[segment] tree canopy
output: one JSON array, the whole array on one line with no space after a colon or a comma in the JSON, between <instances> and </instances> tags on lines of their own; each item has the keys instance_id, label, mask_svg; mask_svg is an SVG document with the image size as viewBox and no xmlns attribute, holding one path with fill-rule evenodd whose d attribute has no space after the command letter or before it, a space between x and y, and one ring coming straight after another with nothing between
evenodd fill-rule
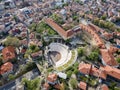
<instances>
[{"instance_id":1,"label":"tree canopy","mask_svg":"<svg viewBox=\"0 0 120 90\"><path fill-rule=\"evenodd\" d=\"M19 47L21 44L19 39L15 37L7 37L6 41L3 43L7 46L10 46Z\"/></svg>"},{"instance_id":2,"label":"tree canopy","mask_svg":"<svg viewBox=\"0 0 120 90\"><path fill-rule=\"evenodd\" d=\"M120 57L116 59L119 64L120 62Z\"/></svg>"},{"instance_id":3,"label":"tree canopy","mask_svg":"<svg viewBox=\"0 0 120 90\"><path fill-rule=\"evenodd\" d=\"M71 78L70 81L71 87L74 89L78 88L77 87L78 82L77 81L75 78Z\"/></svg>"},{"instance_id":4,"label":"tree canopy","mask_svg":"<svg viewBox=\"0 0 120 90\"><path fill-rule=\"evenodd\" d=\"M99 58L99 53L94 51L95 52L91 52L89 56L88 54L88 59L90 60L97 61Z\"/></svg>"},{"instance_id":5,"label":"tree canopy","mask_svg":"<svg viewBox=\"0 0 120 90\"><path fill-rule=\"evenodd\" d=\"M29 80L25 78L23 78L22 81L23 85L24 83L26 87L26 90L37 90L38 88L38 87L40 80L41 79L37 78L33 80Z\"/></svg>"},{"instance_id":6,"label":"tree canopy","mask_svg":"<svg viewBox=\"0 0 120 90\"><path fill-rule=\"evenodd\" d=\"M55 35L56 33L54 30L43 21L42 21L36 26L36 30L37 32L43 34L41 33L45 34L46 33L48 35Z\"/></svg>"},{"instance_id":7,"label":"tree canopy","mask_svg":"<svg viewBox=\"0 0 120 90\"><path fill-rule=\"evenodd\" d=\"M78 51L78 55L79 57L83 55L84 53L84 52L83 48L78 48L77 51Z\"/></svg>"},{"instance_id":8,"label":"tree canopy","mask_svg":"<svg viewBox=\"0 0 120 90\"><path fill-rule=\"evenodd\" d=\"M64 23L62 17L60 15L53 13L55 14L52 14L51 18L58 24L60 25Z\"/></svg>"}]
</instances>

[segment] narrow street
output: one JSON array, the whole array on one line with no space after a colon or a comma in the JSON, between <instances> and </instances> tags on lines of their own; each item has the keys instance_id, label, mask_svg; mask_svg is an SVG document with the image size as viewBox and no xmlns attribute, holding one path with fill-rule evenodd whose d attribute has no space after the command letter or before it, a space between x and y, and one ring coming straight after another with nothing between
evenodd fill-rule
<instances>
[{"instance_id":1,"label":"narrow street","mask_svg":"<svg viewBox=\"0 0 120 90\"><path fill-rule=\"evenodd\" d=\"M0 90L16 90L16 89L21 83L22 78L26 78L30 80L31 80L39 76L40 74L39 70L37 69L33 69L35 70L30 71L22 76L18 78L13 81L10 82L5 85L0 87Z\"/></svg>"}]
</instances>

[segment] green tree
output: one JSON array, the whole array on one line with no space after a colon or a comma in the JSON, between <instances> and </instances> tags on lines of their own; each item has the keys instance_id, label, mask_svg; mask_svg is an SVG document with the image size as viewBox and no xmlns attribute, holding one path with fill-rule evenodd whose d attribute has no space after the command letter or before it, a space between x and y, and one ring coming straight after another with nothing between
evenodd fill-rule
<instances>
[{"instance_id":1,"label":"green tree","mask_svg":"<svg viewBox=\"0 0 120 90\"><path fill-rule=\"evenodd\" d=\"M19 47L21 44L19 39L15 37L7 37L6 41L3 43L7 46L10 46Z\"/></svg>"},{"instance_id":2,"label":"green tree","mask_svg":"<svg viewBox=\"0 0 120 90\"><path fill-rule=\"evenodd\" d=\"M75 89L77 88L77 84L78 84L77 80L75 78L71 78L69 82L70 82L72 88Z\"/></svg>"},{"instance_id":3,"label":"green tree","mask_svg":"<svg viewBox=\"0 0 120 90\"><path fill-rule=\"evenodd\" d=\"M119 64L120 62L120 57L116 59Z\"/></svg>"},{"instance_id":4,"label":"green tree","mask_svg":"<svg viewBox=\"0 0 120 90\"><path fill-rule=\"evenodd\" d=\"M34 44L30 45L30 49L33 50L35 50L36 46L37 45L32 45Z\"/></svg>"},{"instance_id":5,"label":"green tree","mask_svg":"<svg viewBox=\"0 0 120 90\"><path fill-rule=\"evenodd\" d=\"M25 78L23 78L22 81L23 85L24 83L26 87L26 90L37 90L39 85L40 80L41 79L37 78L33 80L29 80Z\"/></svg>"},{"instance_id":6,"label":"green tree","mask_svg":"<svg viewBox=\"0 0 120 90\"><path fill-rule=\"evenodd\" d=\"M3 63L2 58L0 56L0 67Z\"/></svg>"},{"instance_id":7,"label":"green tree","mask_svg":"<svg viewBox=\"0 0 120 90\"><path fill-rule=\"evenodd\" d=\"M73 20L77 20L78 18L78 16L77 15L73 15Z\"/></svg>"},{"instance_id":8,"label":"green tree","mask_svg":"<svg viewBox=\"0 0 120 90\"><path fill-rule=\"evenodd\" d=\"M81 0L74 0L78 3L80 3Z\"/></svg>"},{"instance_id":9,"label":"green tree","mask_svg":"<svg viewBox=\"0 0 120 90\"><path fill-rule=\"evenodd\" d=\"M30 44L30 49L31 53L32 53L36 52L40 50L38 46L32 44L31 46Z\"/></svg>"},{"instance_id":10,"label":"green tree","mask_svg":"<svg viewBox=\"0 0 120 90\"><path fill-rule=\"evenodd\" d=\"M41 21L36 27L37 34L38 33L45 34L46 33L48 35L55 35L56 33L54 30L43 21Z\"/></svg>"},{"instance_id":11,"label":"green tree","mask_svg":"<svg viewBox=\"0 0 120 90\"><path fill-rule=\"evenodd\" d=\"M17 23L19 20L15 14L13 17L13 18Z\"/></svg>"},{"instance_id":12,"label":"green tree","mask_svg":"<svg viewBox=\"0 0 120 90\"><path fill-rule=\"evenodd\" d=\"M73 72L76 76L79 72L78 68L75 68Z\"/></svg>"},{"instance_id":13,"label":"green tree","mask_svg":"<svg viewBox=\"0 0 120 90\"><path fill-rule=\"evenodd\" d=\"M96 51L92 52L91 52L89 56L88 54L88 59L93 61L97 61L99 59L99 55L98 52L94 52Z\"/></svg>"},{"instance_id":14,"label":"green tree","mask_svg":"<svg viewBox=\"0 0 120 90\"><path fill-rule=\"evenodd\" d=\"M78 51L78 55L79 57L83 55L84 53L84 52L83 48L78 48L77 51Z\"/></svg>"},{"instance_id":15,"label":"green tree","mask_svg":"<svg viewBox=\"0 0 120 90\"><path fill-rule=\"evenodd\" d=\"M103 20L106 20L107 16L105 13L102 17L101 15L101 19Z\"/></svg>"},{"instance_id":16,"label":"green tree","mask_svg":"<svg viewBox=\"0 0 120 90\"><path fill-rule=\"evenodd\" d=\"M52 14L51 18L57 23L61 25L62 24L64 23L62 17L60 15L53 13L55 14Z\"/></svg>"},{"instance_id":17,"label":"green tree","mask_svg":"<svg viewBox=\"0 0 120 90\"><path fill-rule=\"evenodd\" d=\"M99 19L94 19L93 22L96 26L97 25L99 24Z\"/></svg>"},{"instance_id":18,"label":"green tree","mask_svg":"<svg viewBox=\"0 0 120 90\"><path fill-rule=\"evenodd\" d=\"M11 74L10 73L8 77L10 81L11 80L14 80L15 78L15 76Z\"/></svg>"},{"instance_id":19,"label":"green tree","mask_svg":"<svg viewBox=\"0 0 120 90\"><path fill-rule=\"evenodd\" d=\"M36 31L37 24L36 23L32 23L29 27L30 31Z\"/></svg>"},{"instance_id":20,"label":"green tree","mask_svg":"<svg viewBox=\"0 0 120 90\"><path fill-rule=\"evenodd\" d=\"M89 80L88 81L89 85L91 85L93 87L99 82L95 79L91 79Z\"/></svg>"},{"instance_id":21,"label":"green tree","mask_svg":"<svg viewBox=\"0 0 120 90\"><path fill-rule=\"evenodd\" d=\"M70 78L72 74L72 71L67 71L67 77Z\"/></svg>"},{"instance_id":22,"label":"green tree","mask_svg":"<svg viewBox=\"0 0 120 90\"><path fill-rule=\"evenodd\" d=\"M111 82L110 86L110 90L115 90L115 88L117 84L116 82Z\"/></svg>"}]
</instances>

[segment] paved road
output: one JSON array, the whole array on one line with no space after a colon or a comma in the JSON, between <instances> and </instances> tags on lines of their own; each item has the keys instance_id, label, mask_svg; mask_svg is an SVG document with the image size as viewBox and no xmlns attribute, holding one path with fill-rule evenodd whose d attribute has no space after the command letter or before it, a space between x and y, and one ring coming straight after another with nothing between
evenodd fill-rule
<instances>
[{"instance_id":1,"label":"paved road","mask_svg":"<svg viewBox=\"0 0 120 90\"><path fill-rule=\"evenodd\" d=\"M27 73L13 81L10 82L5 85L0 87L0 90L16 90L16 87L21 84L21 81L23 77L26 77L28 79L33 79L38 76L40 75L40 73L38 69L35 69Z\"/></svg>"}]
</instances>

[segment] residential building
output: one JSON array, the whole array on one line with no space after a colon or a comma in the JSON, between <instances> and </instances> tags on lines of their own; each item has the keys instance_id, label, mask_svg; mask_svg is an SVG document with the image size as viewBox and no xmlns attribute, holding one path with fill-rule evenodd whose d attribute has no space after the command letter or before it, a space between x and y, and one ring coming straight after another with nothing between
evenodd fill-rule
<instances>
[{"instance_id":1,"label":"residential building","mask_svg":"<svg viewBox=\"0 0 120 90\"><path fill-rule=\"evenodd\" d=\"M2 75L4 77L8 76L8 74L12 73L13 69L13 64L10 62L8 62L4 64L0 67L0 75Z\"/></svg>"},{"instance_id":2,"label":"residential building","mask_svg":"<svg viewBox=\"0 0 120 90\"><path fill-rule=\"evenodd\" d=\"M37 51L39 52L32 53L31 56L33 59L37 59L37 58L41 57L43 52L41 51Z\"/></svg>"},{"instance_id":3,"label":"residential building","mask_svg":"<svg viewBox=\"0 0 120 90\"><path fill-rule=\"evenodd\" d=\"M101 78L103 79L106 80L108 76L108 75L114 78L120 80L120 70L116 68L107 65L106 66L100 66L99 68L96 68L94 65L91 65L91 64L81 63L79 64L79 71L80 71L80 73L85 74L85 75L92 75L96 77ZM91 66L91 67L90 67ZM88 70L88 71L87 70ZM87 72L86 71L87 71Z\"/></svg>"},{"instance_id":4,"label":"residential building","mask_svg":"<svg viewBox=\"0 0 120 90\"><path fill-rule=\"evenodd\" d=\"M88 75L92 75L96 77L99 77L103 79L106 79L107 75L104 71L100 71L99 69L95 67L90 64L80 63L79 66L79 71L84 74Z\"/></svg>"},{"instance_id":5,"label":"residential building","mask_svg":"<svg viewBox=\"0 0 120 90\"><path fill-rule=\"evenodd\" d=\"M89 64L80 63L79 66L79 71L82 73L89 75L90 73L90 71L92 66L93 65Z\"/></svg>"},{"instance_id":6,"label":"residential building","mask_svg":"<svg viewBox=\"0 0 120 90\"><path fill-rule=\"evenodd\" d=\"M2 50L3 60L4 63L16 57L15 52L15 48L11 46L7 46L9 47L6 47Z\"/></svg>"},{"instance_id":7,"label":"residential building","mask_svg":"<svg viewBox=\"0 0 120 90\"><path fill-rule=\"evenodd\" d=\"M58 78L57 74L53 73L54 74L49 74L47 78L47 82L43 85L43 90L49 90L50 86L54 87L55 89L60 90L61 86L58 82Z\"/></svg>"},{"instance_id":8,"label":"residential building","mask_svg":"<svg viewBox=\"0 0 120 90\"><path fill-rule=\"evenodd\" d=\"M106 49L100 49L101 57L101 58L103 65L108 65L112 66L117 67L118 65L117 61L114 59L114 57L110 51Z\"/></svg>"},{"instance_id":9,"label":"residential building","mask_svg":"<svg viewBox=\"0 0 120 90\"><path fill-rule=\"evenodd\" d=\"M50 74L50 76L49 74L47 78L48 84L54 85L57 84L57 76L58 78L57 74Z\"/></svg>"},{"instance_id":10,"label":"residential building","mask_svg":"<svg viewBox=\"0 0 120 90\"><path fill-rule=\"evenodd\" d=\"M12 0L5 0L4 2L5 8L15 8L16 7L14 1Z\"/></svg>"},{"instance_id":11,"label":"residential building","mask_svg":"<svg viewBox=\"0 0 120 90\"><path fill-rule=\"evenodd\" d=\"M78 85L78 86L80 89L81 90L87 90L87 84L86 83L81 81Z\"/></svg>"},{"instance_id":12,"label":"residential building","mask_svg":"<svg viewBox=\"0 0 120 90\"><path fill-rule=\"evenodd\" d=\"M100 70L105 71L107 75L108 75L117 79L120 80L120 70L119 69L106 65L108 66L100 67Z\"/></svg>"}]
</instances>

